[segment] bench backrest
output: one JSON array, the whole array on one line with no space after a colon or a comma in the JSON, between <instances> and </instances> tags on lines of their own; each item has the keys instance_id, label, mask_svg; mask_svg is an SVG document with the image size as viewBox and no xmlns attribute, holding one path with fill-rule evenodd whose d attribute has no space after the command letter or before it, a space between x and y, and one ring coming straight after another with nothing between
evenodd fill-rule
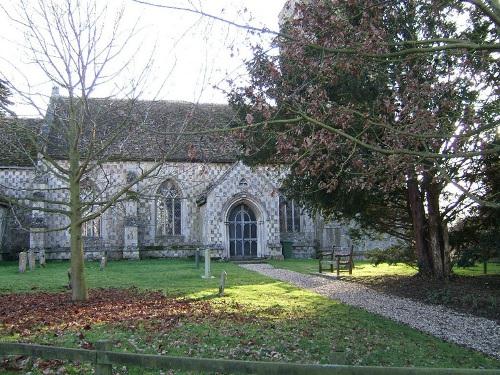
<instances>
[{"instance_id":1,"label":"bench backrest","mask_svg":"<svg viewBox=\"0 0 500 375\"><path fill-rule=\"evenodd\" d=\"M333 251L336 256L351 256L352 258L353 252L353 245L349 246L351 247L345 247L333 245Z\"/></svg>"}]
</instances>

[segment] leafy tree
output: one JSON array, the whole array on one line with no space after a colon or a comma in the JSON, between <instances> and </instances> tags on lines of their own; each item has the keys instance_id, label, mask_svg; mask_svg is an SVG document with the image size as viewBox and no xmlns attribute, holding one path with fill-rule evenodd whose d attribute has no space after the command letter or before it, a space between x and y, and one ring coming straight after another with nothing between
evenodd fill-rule
<instances>
[{"instance_id":1,"label":"leafy tree","mask_svg":"<svg viewBox=\"0 0 500 375\"><path fill-rule=\"evenodd\" d=\"M500 208L480 206L474 208L465 218L461 220L454 226L450 232L450 241L454 254L454 259L457 265L462 266L472 266L478 261L483 262L483 270L486 275L487 271L487 263L489 259L496 257L500 257ZM482 165L482 169L484 174L483 185L485 199L492 200L497 199L500 195L500 155L489 154L481 157ZM495 141L487 147L490 148L499 143L498 136Z\"/></svg>"},{"instance_id":2,"label":"leafy tree","mask_svg":"<svg viewBox=\"0 0 500 375\"><path fill-rule=\"evenodd\" d=\"M381 3L374 1L326 1L314 0L296 6L276 43L281 53L272 57L257 46L255 58L248 66L250 81L248 86L233 90L230 99L249 126L242 139L247 151L247 162L283 162L291 167L285 182L289 193L307 206L328 213L338 212L346 219L355 218L366 226L405 237L411 228L420 273L445 278L450 272L447 225L464 206L473 202L496 207L498 202L484 200L477 185L481 178L480 157L499 154L499 146L485 147L496 131L495 113L498 103L493 79L499 72L491 54L498 46L498 24L490 7L470 6L450 1L392 1ZM430 48L431 43L450 45L464 39L492 49ZM464 17L466 25L463 29L450 14ZM460 192L452 195L445 189L451 183ZM443 197L450 203L441 208Z\"/></svg>"},{"instance_id":3,"label":"leafy tree","mask_svg":"<svg viewBox=\"0 0 500 375\"><path fill-rule=\"evenodd\" d=\"M0 79L0 116L4 116L6 112L11 112L8 110L8 106L13 103L11 103L8 97L12 94L11 93L9 89L7 81Z\"/></svg>"}]
</instances>

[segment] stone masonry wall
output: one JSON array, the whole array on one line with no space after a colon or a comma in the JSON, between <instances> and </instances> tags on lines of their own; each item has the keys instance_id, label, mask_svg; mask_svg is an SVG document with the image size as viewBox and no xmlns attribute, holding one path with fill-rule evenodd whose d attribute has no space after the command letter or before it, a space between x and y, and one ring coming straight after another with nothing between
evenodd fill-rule
<instances>
[{"instance_id":1,"label":"stone masonry wall","mask_svg":"<svg viewBox=\"0 0 500 375\"><path fill-rule=\"evenodd\" d=\"M347 233L348 227L333 223L326 223L319 217L312 218L306 213L301 213L301 230L297 233L280 233L279 220L279 187L284 171L271 167L250 168L242 163L168 163L134 187L133 192L107 210L100 219L100 236L83 238L86 258L98 258L105 253L111 258L183 257L192 256L197 248L212 248L215 256L229 258L228 215L232 208L241 203L246 204L256 215L258 236L257 257L282 258L281 241L293 241L293 256L298 258L313 257L318 248L330 248L334 243L350 247L351 241ZM0 186L9 186L12 194L20 197L24 194L34 194L37 187L46 191L44 196L51 200L68 200L68 191L63 181L52 175L36 176L33 169L0 168ZM156 193L160 185L167 179L174 181L181 193L181 234L174 236L158 236L156 228ZM99 193L99 200L106 200L122 188L130 179L151 167L152 163L126 162L103 164L87 182ZM41 231L31 234L31 246L45 248L47 259L69 259L69 230L55 230L66 227L70 222L64 215L44 214L41 221L48 232ZM12 237L18 238L23 243L16 245L19 249L29 247L29 231L24 230L24 237L10 227L8 245L3 244L1 252L11 248L14 243ZM367 239L363 244L363 249L387 244L387 239L383 238L371 242Z\"/></svg>"}]
</instances>

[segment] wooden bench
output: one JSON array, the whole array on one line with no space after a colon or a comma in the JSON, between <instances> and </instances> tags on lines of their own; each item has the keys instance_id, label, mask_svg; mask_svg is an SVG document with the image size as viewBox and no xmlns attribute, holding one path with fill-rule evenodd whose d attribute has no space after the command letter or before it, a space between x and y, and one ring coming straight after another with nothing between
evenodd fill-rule
<instances>
[{"instance_id":1,"label":"wooden bench","mask_svg":"<svg viewBox=\"0 0 500 375\"><path fill-rule=\"evenodd\" d=\"M333 250L331 251L322 251L318 252L319 268L319 273L322 273L323 269L323 264L325 264L329 265L330 270L333 274L333 268L336 263L334 256L334 252Z\"/></svg>"},{"instance_id":2,"label":"wooden bench","mask_svg":"<svg viewBox=\"0 0 500 375\"><path fill-rule=\"evenodd\" d=\"M342 271L347 271L351 274L354 267L353 256L353 246L347 249L337 246L333 246L333 251L321 251L318 253L319 265L319 273L322 273L324 264L329 265L330 270L333 274L333 269L334 265L336 266L337 276L339 276L342 267Z\"/></svg>"}]
</instances>

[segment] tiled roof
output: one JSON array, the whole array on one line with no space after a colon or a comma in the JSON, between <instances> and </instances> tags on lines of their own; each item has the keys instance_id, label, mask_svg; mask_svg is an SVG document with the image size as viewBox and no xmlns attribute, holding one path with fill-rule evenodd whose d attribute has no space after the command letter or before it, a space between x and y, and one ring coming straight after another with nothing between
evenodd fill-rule
<instances>
[{"instance_id":1,"label":"tiled roof","mask_svg":"<svg viewBox=\"0 0 500 375\"><path fill-rule=\"evenodd\" d=\"M0 117L0 167L21 166L21 167L32 166L36 160L36 148L32 141L37 137L43 122L43 119L25 118Z\"/></svg>"},{"instance_id":2,"label":"tiled roof","mask_svg":"<svg viewBox=\"0 0 500 375\"><path fill-rule=\"evenodd\" d=\"M95 150L101 148L113 137L113 142L105 151L103 159L110 160L145 160L229 162L237 160L240 151L233 134L224 130L229 128L236 116L228 105L210 104L199 104L171 101L143 101L96 99L90 99L87 103L85 111L79 110L79 115L84 119L80 147L82 153L87 152L92 145ZM68 97L58 97L52 101L47 117L48 151L55 159L67 159L67 114L70 107ZM74 108L84 108L80 101Z\"/></svg>"}]
</instances>

